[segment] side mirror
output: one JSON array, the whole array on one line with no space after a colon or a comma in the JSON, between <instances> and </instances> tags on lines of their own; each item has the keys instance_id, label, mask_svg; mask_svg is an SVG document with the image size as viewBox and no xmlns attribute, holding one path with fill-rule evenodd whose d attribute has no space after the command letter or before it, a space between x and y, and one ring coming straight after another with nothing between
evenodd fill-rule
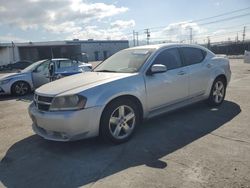
<instances>
[{"instance_id":1,"label":"side mirror","mask_svg":"<svg viewBox=\"0 0 250 188\"><path fill-rule=\"evenodd\" d=\"M161 64L155 64L151 67L150 72L151 74L162 73L167 71L167 67L165 65Z\"/></svg>"}]
</instances>

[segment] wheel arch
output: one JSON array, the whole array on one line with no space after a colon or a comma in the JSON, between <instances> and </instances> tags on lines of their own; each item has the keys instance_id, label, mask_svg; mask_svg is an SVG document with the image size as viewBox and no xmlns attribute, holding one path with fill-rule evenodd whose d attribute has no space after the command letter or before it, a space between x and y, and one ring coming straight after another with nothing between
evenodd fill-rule
<instances>
[{"instance_id":1,"label":"wheel arch","mask_svg":"<svg viewBox=\"0 0 250 188\"><path fill-rule=\"evenodd\" d=\"M32 90L32 86L31 85L28 81L24 80L17 80L13 82L10 87L11 94L13 94L13 88L14 84L18 83L19 82L23 82L28 84L30 92Z\"/></svg>"},{"instance_id":2,"label":"wheel arch","mask_svg":"<svg viewBox=\"0 0 250 188\"><path fill-rule=\"evenodd\" d=\"M214 80L214 81L219 78L223 79L226 86L227 86L228 82L226 77L225 74L221 74L217 75L215 79Z\"/></svg>"},{"instance_id":3,"label":"wheel arch","mask_svg":"<svg viewBox=\"0 0 250 188\"><path fill-rule=\"evenodd\" d=\"M142 104L138 97L135 96L130 94L126 94L118 96L117 96L108 101L105 105L105 106L102 111L101 116L102 118L103 113L108 106L108 105L117 100L128 99L132 101L138 106L140 118L140 121L143 121L144 115L143 105Z\"/></svg>"}]
</instances>

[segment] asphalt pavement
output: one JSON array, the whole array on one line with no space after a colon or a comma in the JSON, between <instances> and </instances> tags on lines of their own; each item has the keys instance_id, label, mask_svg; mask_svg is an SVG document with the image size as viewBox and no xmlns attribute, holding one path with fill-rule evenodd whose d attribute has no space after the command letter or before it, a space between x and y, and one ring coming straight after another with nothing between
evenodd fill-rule
<instances>
[{"instance_id":1,"label":"asphalt pavement","mask_svg":"<svg viewBox=\"0 0 250 188\"><path fill-rule=\"evenodd\" d=\"M97 138L67 143L47 141L33 133L31 126L31 121L28 115L27 108L32 100L32 95L20 98L5 96L0 98L0 187L82 187L112 187L116 188L123 187L181 187L185 188L216 187L250 187L250 64L244 64L242 60L231 60L232 80L227 90L226 100L220 108L209 108L205 103L199 103L150 120L140 125L132 140L122 145L113 145L104 143Z\"/></svg>"}]
</instances>

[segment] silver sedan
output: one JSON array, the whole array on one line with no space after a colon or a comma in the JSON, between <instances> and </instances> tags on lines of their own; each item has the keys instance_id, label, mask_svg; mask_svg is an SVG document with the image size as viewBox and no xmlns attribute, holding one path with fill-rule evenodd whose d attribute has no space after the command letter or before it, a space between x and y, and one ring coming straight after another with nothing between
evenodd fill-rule
<instances>
[{"instance_id":1,"label":"silver sedan","mask_svg":"<svg viewBox=\"0 0 250 188\"><path fill-rule=\"evenodd\" d=\"M228 59L224 57L218 57L206 48L196 45L174 44L165 44L163 45L143 46L123 50L112 56L96 67L93 72L71 76L59 80L45 85L36 90L34 101L29 107L29 114L33 121L33 130L39 135L49 140L64 141L76 140L100 135L107 140L116 143L121 143L126 141L131 138L137 127L143 119L147 119L196 102L204 100L211 106L216 106L221 105L224 99L227 86L230 80L231 73Z\"/></svg>"}]
</instances>

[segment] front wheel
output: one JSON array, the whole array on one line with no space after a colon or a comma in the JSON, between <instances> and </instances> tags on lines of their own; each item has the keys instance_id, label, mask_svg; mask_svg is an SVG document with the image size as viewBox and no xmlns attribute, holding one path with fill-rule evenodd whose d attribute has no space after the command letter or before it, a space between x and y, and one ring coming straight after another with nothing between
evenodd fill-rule
<instances>
[{"instance_id":1,"label":"front wheel","mask_svg":"<svg viewBox=\"0 0 250 188\"><path fill-rule=\"evenodd\" d=\"M17 96L23 96L29 93L30 91L30 86L27 82L21 81L17 81L19 82L16 82L12 85L11 90L12 94L16 95Z\"/></svg>"},{"instance_id":2,"label":"front wheel","mask_svg":"<svg viewBox=\"0 0 250 188\"><path fill-rule=\"evenodd\" d=\"M100 131L101 135L104 139L112 142L117 144L125 142L129 140L133 134L135 130L136 126L139 121L139 114L138 107L130 100L124 99L120 99L122 100L117 100L108 105L105 109L102 115L101 120Z\"/></svg>"},{"instance_id":3,"label":"front wheel","mask_svg":"<svg viewBox=\"0 0 250 188\"><path fill-rule=\"evenodd\" d=\"M218 106L222 104L224 100L226 92L226 85L225 80L221 78L217 78L214 82L211 89L210 95L208 99L208 101L207 101L210 106Z\"/></svg>"}]
</instances>

